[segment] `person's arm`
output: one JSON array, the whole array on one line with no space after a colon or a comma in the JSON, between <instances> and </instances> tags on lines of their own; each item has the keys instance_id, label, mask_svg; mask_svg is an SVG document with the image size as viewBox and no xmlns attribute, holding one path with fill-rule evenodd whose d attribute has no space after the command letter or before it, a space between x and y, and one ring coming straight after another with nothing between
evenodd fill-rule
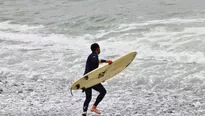
<instances>
[{"instance_id":1,"label":"person's arm","mask_svg":"<svg viewBox=\"0 0 205 116\"><path fill-rule=\"evenodd\" d=\"M107 60L102 59L98 61L100 62L98 63L107 63L112 64L112 61L111 60Z\"/></svg>"}]
</instances>

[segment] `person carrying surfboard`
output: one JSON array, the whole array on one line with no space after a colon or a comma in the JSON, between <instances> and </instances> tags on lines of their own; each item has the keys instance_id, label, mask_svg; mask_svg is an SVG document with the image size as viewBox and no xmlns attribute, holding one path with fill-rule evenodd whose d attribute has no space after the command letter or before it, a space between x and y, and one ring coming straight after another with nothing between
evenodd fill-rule
<instances>
[{"instance_id":1,"label":"person carrying surfboard","mask_svg":"<svg viewBox=\"0 0 205 116\"><path fill-rule=\"evenodd\" d=\"M97 114L101 114L101 112L97 109L97 105L101 102L104 97L106 93L106 89L104 87L101 83L98 84L84 90L86 97L86 98L83 105L83 112L82 116L86 116L87 114L88 107L92 97L92 89L93 89L99 92L99 94L94 104L91 109L91 111L97 113ZM110 60L102 60L104 59L99 60L98 56L100 53L100 47L97 43L93 43L95 44L92 44L90 48L91 48L92 53L88 56L86 63L86 65L84 75L88 73L97 68L98 68L100 62L101 63L107 63L111 64L113 62Z\"/></svg>"}]
</instances>

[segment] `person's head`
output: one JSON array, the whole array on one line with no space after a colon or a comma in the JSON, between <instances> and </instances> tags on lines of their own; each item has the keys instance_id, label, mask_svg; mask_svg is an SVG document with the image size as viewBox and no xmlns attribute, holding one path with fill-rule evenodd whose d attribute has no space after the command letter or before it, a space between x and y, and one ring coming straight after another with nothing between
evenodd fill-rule
<instances>
[{"instance_id":1,"label":"person's head","mask_svg":"<svg viewBox=\"0 0 205 116\"><path fill-rule=\"evenodd\" d=\"M96 53L99 54L100 54L100 47L97 43L93 43L91 46L91 51Z\"/></svg>"}]
</instances>

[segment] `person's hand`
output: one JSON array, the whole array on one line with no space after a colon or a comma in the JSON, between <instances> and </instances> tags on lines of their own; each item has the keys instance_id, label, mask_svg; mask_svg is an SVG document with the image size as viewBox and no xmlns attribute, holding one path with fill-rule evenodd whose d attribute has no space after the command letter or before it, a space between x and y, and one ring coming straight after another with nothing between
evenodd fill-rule
<instances>
[{"instance_id":1,"label":"person's hand","mask_svg":"<svg viewBox=\"0 0 205 116\"><path fill-rule=\"evenodd\" d=\"M106 63L110 64L108 65L112 64L112 61L111 60L106 60Z\"/></svg>"}]
</instances>

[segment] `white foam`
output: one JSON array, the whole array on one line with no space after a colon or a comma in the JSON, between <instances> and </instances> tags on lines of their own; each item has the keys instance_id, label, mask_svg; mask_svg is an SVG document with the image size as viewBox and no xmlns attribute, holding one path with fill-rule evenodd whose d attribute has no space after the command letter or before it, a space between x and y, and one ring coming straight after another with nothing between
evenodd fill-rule
<instances>
[{"instance_id":1,"label":"white foam","mask_svg":"<svg viewBox=\"0 0 205 116\"><path fill-rule=\"evenodd\" d=\"M178 51L178 49L175 50L173 46L174 43L169 43L173 41L170 40L168 40L172 38L153 38L151 39L144 37L146 38L138 38L135 40L130 40L132 41L126 40L123 41L119 38L116 38L112 37L107 40L99 42L102 47L102 55L105 56L110 56L114 55L115 56L119 56L131 51L137 51L138 53L137 57L143 59L149 59L175 62L192 63L205 63L205 57L203 52L201 51L196 52L190 51ZM167 48L163 48L163 46L168 46ZM174 49L172 51L168 50L170 49ZM146 40L146 42L145 42L142 40ZM164 41L163 40L167 40L168 41ZM191 40L187 40L187 41L191 41ZM159 41L163 41L162 43ZM119 39L119 41L115 41L118 40ZM192 40L192 41L196 41L194 40ZM177 46L176 44L175 48Z\"/></svg>"},{"instance_id":2,"label":"white foam","mask_svg":"<svg viewBox=\"0 0 205 116\"><path fill-rule=\"evenodd\" d=\"M183 43L190 42L197 40L204 42L204 40L200 40L200 38L196 38L193 40L189 39L187 40L182 38L197 36L205 34L205 27L189 27L182 30L178 32L171 32L167 30L165 26L160 26L152 28L147 32L143 32L143 37L132 37L130 40L129 35L133 34L128 32L120 34L119 32L127 31L138 28L139 25L143 26L153 24L189 23L196 22L203 22L205 19L183 19L173 18L175 19L160 20L148 21L143 23L131 24L123 24L119 25L119 28L115 30L105 31L102 30L98 33L94 35L87 34L80 36L75 37L67 36L60 34L49 34L45 35L41 34L36 34L28 33L30 34L0 31L0 37L1 39L17 41L28 42L33 46L43 46L48 45L55 46L58 50L57 46L60 48L65 47L73 50L77 54L86 55L90 53L90 44L97 42L102 46L102 56L119 56L128 52L133 51L137 51L138 53L137 57L144 58L150 58L150 57L158 59L163 59L167 60L174 59L178 62L190 62L205 63L203 51L199 51L195 53L191 51L186 51L180 52L175 49L183 44ZM31 29L41 28L41 26L37 27L17 25L10 24L10 22L4 22L0 24L5 26L1 27L0 28L1 29L14 29L16 26L18 30L25 31ZM99 39L102 37L110 33L119 33L114 37L110 37L106 39ZM5 24L9 26L6 28ZM176 41L181 40L180 43ZM126 38L124 37L126 34Z\"/></svg>"},{"instance_id":3,"label":"white foam","mask_svg":"<svg viewBox=\"0 0 205 116\"><path fill-rule=\"evenodd\" d=\"M54 48L52 49L62 49L60 48L70 49L74 51L75 51L76 54L87 55L90 51L90 44L91 44L93 39L92 36L87 34L83 36L74 37L68 36L66 36L62 34L47 34L49 35L35 34L30 33L28 34L22 33L6 32L0 31L0 38L3 40L5 40L17 42L21 42L25 43L24 47L28 47L28 49L32 49L32 47L34 48L39 47L50 46ZM22 49L22 46L18 45L6 45L3 47L14 49ZM47 47L49 48L51 47Z\"/></svg>"},{"instance_id":4,"label":"white foam","mask_svg":"<svg viewBox=\"0 0 205 116\"><path fill-rule=\"evenodd\" d=\"M168 19L158 20L148 21L148 24L171 24L186 23L195 23L200 22L198 23L203 22L205 21L205 19L204 18L192 19L191 18L189 19L175 18L170 18L172 19Z\"/></svg>"},{"instance_id":5,"label":"white foam","mask_svg":"<svg viewBox=\"0 0 205 116\"><path fill-rule=\"evenodd\" d=\"M178 80L172 75L172 71L178 71L179 75L185 75L186 75L188 70L181 68L175 70L168 66L160 65L150 68L143 65L139 71L135 66L130 72L123 75L128 76L133 79L132 82L128 82L129 79L122 77L119 82L116 77L112 82L112 86L106 86L109 92L107 97L105 97L104 104L99 106L104 110L104 115L114 115L113 112L117 115L166 115L186 115L190 111L195 112L199 111L204 112L202 107L204 102L195 99L200 98L195 93L187 94L188 92L185 90L179 93L177 89L193 88L193 92L197 89L204 85L199 85L198 88L190 87L186 80L191 83L191 87L193 82L199 82L204 76L204 72L202 71L196 74L191 75L187 78L183 76L184 80ZM17 86L9 86L2 89L6 92L2 94L2 109L3 113L8 114L24 115L28 114L41 115L50 115L54 114L58 115L59 111L63 115L80 115L82 107L79 104L83 103L84 94L78 93L76 97L71 97L68 94L70 81L69 83L64 80L48 80L51 78L55 78L65 76L64 78L77 78L77 75L81 75L82 64L78 63L80 58L70 60L69 62L74 62L75 66L71 68L65 65L68 60L63 60L63 54L54 54L50 55L50 51L44 53L48 58L37 60L37 61L25 59L18 69L21 74L16 80L14 77L9 78L14 82L23 81ZM46 35L38 34L29 34L6 32L0 32L0 39L26 42L27 45L36 46L42 46L51 44L57 51L63 47L73 50L74 53L82 55L90 52L90 44L97 41L101 46L103 56L118 55L122 55L133 50L138 52L137 58L149 58L155 60L166 60L176 62L193 62L204 63L205 60L203 52L179 51L174 50L169 52L166 48L161 47L161 45L172 46L172 39L177 40L176 38L170 38L179 34L174 32L174 33L167 32L165 28L161 28L154 29L143 37L139 38L132 38L132 40L116 37L112 37L103 40L95 39L95 35L86 34L78 37L71 37L60 34L50 34ZM171 70L170 75L162 74L165 71L170 71L166 69L162 71L160 70L166 67ZM183 34L193 32L196 30L186 30L179 33ZM38 81L23 80L29 77L33 79ZM53 63L50 57L57 58ZM27 91L27 88L33 88L32 92ZM14 66L8 67L10 73ZM195 105L199 109L191 110ZM152 33L155 36L162 36L161 38L153 37ZM7 91L15 91L7 95ZM166 87L168 86L175 86L168 89ZM17 93L20 89L23 93ZM29 58L36 54L31 54ZM196 75L196 79L191 79ZM143 71L149 71L150 73L147 72L143 73ZM14 47L18 48L18 44ZM200 93L203 93L202 88ZM126 90L126 94L121 94L125 92ZM123 108L125 104L127 107ZM47 45L46 48L50 48ZM67 67L69 68L64 68L63 66ZM130 87L126 87L130 84ZM118 109L124 109L121 111ZM6 72L7 68L4 69ZM19 79L21 76L22 80ZM149 88L151 85L152 89ZM153 47L155 45L158 47ZM116 104L121 104L116 106Z\"/></svg>"},{"instance_id":6,"label":"white foam","mask_svg":"<svg viewBox=\"0 0 205 116\"><path fill-rule=\"evenodd\" d=\"M180 34L193 33L200 34L204 34L204 27L188 27L183 30L177 31L169 31L166 29L166 25L169 24L174 24L178 26L180 24L198 23L204 23L205 21L205 19L204 18L192 19L173 18L171 19L153 20L149 21L136 23L126 24L120 24L117 28L108 30L101 30L95 35L93 36L96 38L101 38L105 36L109 36L109 34L113 34L113 32L116 36L119 32L119 35L121 32L125 32L130 33L128 32L136 29L142 29L148 30L146 31L139 32L139 34L142 34L146 36L174 36ZM158 26L156 25L161 25L163 24L165 26ZM155 25L153 28L152 25ZM137 30L136 30L136 34L137 32ZM151 29L150 27L151 25Z\"/></svg>"},{"instance_id":7,"label":"white foam","mask_svg":"<svg viewBox=\"0 0 205 116\"><path fill-rule=\"evenodd\" d=\"M149 58L153 59L153 58L157 60L163 60L175 62L192 63L205 63L205 57L203 53L204 52L195 52L197 53L189 52L185 52L187 51L181 52L168 52L164 50L155 50L151 49L148 47L144 48L146 47L140 47L139 51L142 51L138 53L138 57L141 58L146 58L144 59L148 58L149 60Z\"/></svg>"},{"instance_id":8,"label":"white foam","mask_svg":"<svg viewBox=\"0 0 205 116\"><path fill-rule=\"evenodd\" d=\"M40 29L44 27L43 25L31 26L27 25L13 24L9 21L4 21L6 22L0 22L0 30L7 30L16 31L25 32L30 31L36 29L34 30Z\"/></svg>"},{"instance_id":9,"label":"white foam","mask_svg":"<svg viewBox=\"0 0 205 116\"><path fill-rule=\"evenodd\" d=\"M133 37L133 32L129 33L129 30L137 29L140 26L146 26L156 24L176 24L176 25L184 23L184 24L189 23L204 23L205 19L201 18L197 19L186 19L174 18L172 19L156 20L144 22L144 23L121 24L119 26L116 30L111 30L107 32L103 31L101 34L102 37L111 33L119 33L118 35L119 36L111 37L108 39L101 42L104 47L105 45L105 51L109 54L121 54L125 52L129 52L129 50L134 50L138 51L138 55L136 56L143 58L149 58L151 57L160 60L158 59L170 60L178 62L187 62L204 63L205 59L203 51L200 49L196 50L198 49L191 50L191 48L187 49L185 49L188 44L201 42L201 44L205 42L203 38L205 34L205 28L203 27L183 27L185 28L178 31L173 31L167 30L167 29L166 25L162 26L155 26L150 28L150 31L146 31L142 33L143 37ZM126 33L120 34L120 33L125 31L126 31ZM134 34L136 35L138 34L137 30ZM184 48L179 50L178 48L182 48L180 47ZM113 52L109 52L110 49ZM129 36L130 34L130 40L129 38L128 40ZM119 49L121 50L116 50ZM194 52L197 51L199 52Z\"/></svg>"},{"instance_id":10,"label":"white foam","mask_svg":"<svg viewBox=\"0 0 205 116\"><path fill-rule=\"evenodd\" d=\"M192 19L185 19L177 18L173 18L171 19L155 20L149 21L138 23L124 24L120 24L118 28L118 29L125 30L130 29L128 28L133 29L134 29L139 26L155 25L156 24L178 24L176 25L180 24L193 23L201 23L205 22L205 19L204 18Z\"/></svg>"},{"instance_id":11,"label":"white foam","mask_svg":"<svg viewBox=\"0 0 205 116\"><path fill-rule=\"evenodd\" d=\"M184 31L186 33L194 33L200 35L201 34L205 34L205 27L191 27L189 28L185 28Z\"/></svg>"}]
</instances>

